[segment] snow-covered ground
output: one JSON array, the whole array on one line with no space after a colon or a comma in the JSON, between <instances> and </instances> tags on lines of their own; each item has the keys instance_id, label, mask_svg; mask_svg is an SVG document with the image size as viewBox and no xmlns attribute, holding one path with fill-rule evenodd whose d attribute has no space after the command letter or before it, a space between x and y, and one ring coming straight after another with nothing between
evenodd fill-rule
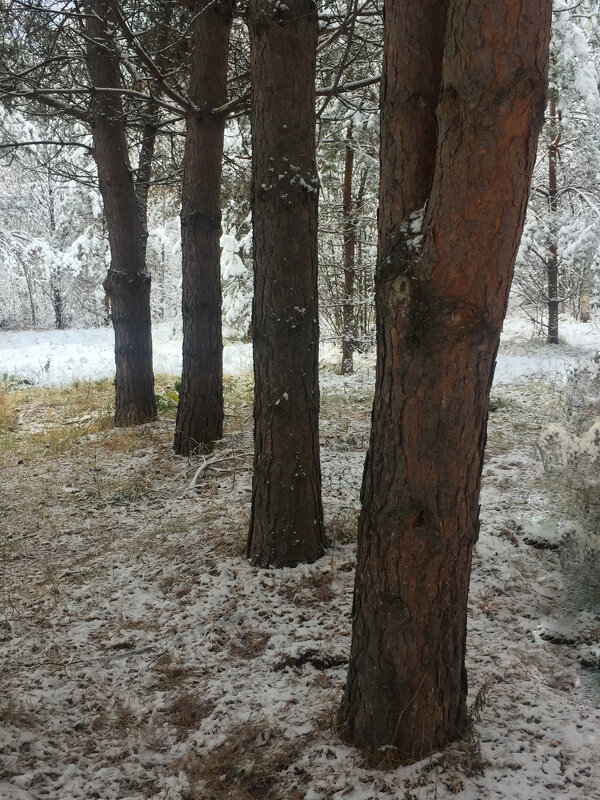
<instances>
[{"instance_id":1,"label":"snow-covered ground","mask_svg":"<svg viewBox=\"0 0 600 800\"><path fill-rule=\"evenodd\" d=\"M0 375L14 375L30 380L39 385L57 385L83 379L95 379L114 375L114 337L111 327L86 330L0 331ZM561 345L547 348L540 339L533 339L531 323L513 316L506 321L496 368L496 382L506 382L523 375L538 372L560 375L579 358L600 350L600 325L593 322L588 324L578 323L566 317L561 320ZM179 375L181 371L181 334L170 323L154 325L153 336L154 363L156 372ZM239 374L251 368L252 361L251 345L233 341L224 346L224 371L229 374ZM338 347L326 342L321 348L321 357L335 364L339 358ZM373 357L362 358L365 367Z\"/></svg>"},{"instance_id":2,"label":"snow-covered ground","mask_svg":"<svg viewBox=\"0 0 600 800\"><path fill-rule=\"evenodd\" d=\"M600 685L597 671L581 668L600 652L600 583L595 565L578 561L569 548L580 532L560 489L544 476L535 450L540 430L556 410L566 367L600 348L597 326L563 322L564 345L550 348L532 338L527 324L512 319L506 326L496 374L497 411L491 414L482 499L482 529L474 560L469 612L468 664L473 725L465 740L409 768L368 769L361 754L340 741L333 720L344 682L349 646L355 531L361 473L368 433L374 357L359 356L357 376L341 379L326 364L323 370L322 454L324 503L332 549L318 563L293 570L257 570L243 558L250 494L250 410L229 407L228 418L238 420L209 461L189 461L171 454L172 421L164 420L132 430L106 430L78 437L67 447L36 446L28 431L39 430L44 408L24 408L9 448L0 453L0 800L443 800L600 800ZM112 369L109 332L0 333L0 371L47 382L106 376ZM159 327L154 346L159 371L178 373L180 341ZM249 347L234 345L225 350L226 371L239 372L250 366ZM339 353L325 346L323 360L337 363Z\"/></svg>"},{"instance_id":3,"label":"snow-covered ground","mask_svg":"<svg viewBox=\"0 0 600 800\"><path fill-rule=\"evenodd\" d=\"M37 385L56 385L69 383L75 380L95 379L114 376L114 336L112 328L98 328L89 330L0 331L0 374L15 375L32 381ZM171 324L164 323L153 326L153 347L154 367L156 372L177 375L181 374L182 346L181 334L175 330ZM226 345L224 349L224 369L230 374L240 374L251 367L251 350L249 345L235 342Z\"/></svg>"}]
</instances>

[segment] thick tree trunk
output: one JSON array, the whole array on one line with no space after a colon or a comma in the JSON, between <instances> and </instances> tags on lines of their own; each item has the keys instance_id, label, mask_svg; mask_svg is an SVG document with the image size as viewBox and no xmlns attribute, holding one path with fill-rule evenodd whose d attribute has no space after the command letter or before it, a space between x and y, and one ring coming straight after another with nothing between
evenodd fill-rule
<instances>
[{"instance_id":1,"label":"thick tree trunk","mask_svg":"<svg viewBox=\"0 0 600 800\"><path fill-rule=\"evenodd\" d=\"M248 555L255 564L281 566L314 561L324 552L318 424L319 404L318 369L317 233L318 179L315 158L315 60L317 33L317 13L313 0L290 0L275 6L268 0L250 0L249 23L251 44L253 185L252 193L255 270L253 325L255 396L254 414L255 432L254 473Z\"/></svg>"},{"instance_id":2,"label":"thick tree trunk","mask_svg":"<svg viewBox=\"0 0 600 800\"><path fill-rule=\"evenodd\" d=\"M500 5L477 0L386 1L386 32L382 106L380 237L377 283L378 362L371 438L363 482L351 657L340 717L350 739L359 747L395 747L402 758L417 760L463 733L466 722L466 673L464 664L467 598L472 552L479 526L479 496L489 394L499 337L524 216L537 138L543 115L551 0L508 0ZM438 106L436 143L432 102ZM422 225L420 210L427 199Z\"/></svg>"},{"instance_id":3,"label":"thick tree trunk","mask_svg":"<svg viewBox=\"0 0 600 800\"><path fill-rule=\"evenodd\" d=\"M87 4L88 64L93 85L98 88L93 95L92 110L92 129L94 148L111 252L111 264L104 286L111 303L115 342L115 423L119 426L140 424L156 417L152 355L150 300L150 277L145 265L145 226L142 221L130 164L122 102L118 91L102 92L103 88L117 90L121 87L118 52L110 32L114 25L109 0L92 0Z\"/></svg>"},{"instance_id":4,"label":"thick tree trunk","mask_svg":"<svg viewBox=\"0 0 600 800\"><path fill-rule=\"evenodd\" d=\"M183 358L182 379L174 442L175 452L186 455L208 446L223 434L222 345L220 261L221 212L220 197L225 117L211 112L226 101L229 34L232 22L233 2L197 0L194 10L192 62L189 95L196 109L188 112L187 121L181 218L183 286L182 305L183 335Z\"/></svg>"}]
</instances>

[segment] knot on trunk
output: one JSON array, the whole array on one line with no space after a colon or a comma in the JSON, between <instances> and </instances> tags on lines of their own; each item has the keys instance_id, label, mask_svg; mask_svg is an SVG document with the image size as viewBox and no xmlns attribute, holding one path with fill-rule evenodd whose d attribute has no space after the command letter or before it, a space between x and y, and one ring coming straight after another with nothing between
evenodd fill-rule
<instances>
[{"instance_id":1,"label":"knot on trunk","mask_svg":"<svg viewBox=\"0 0 600 800\"><path fill-rule=\"evenodd\" d=\"M141 290L150 285L151 278L148 273L128 273L111 267L103 283L104 290L111 300L118 296L125 290L130 291Z\"/></svg>"},{"instance_id":2,"label":"knot on trunk","mask_svg":"<svg viewBox=\"0 0 600 800\"><path fill-rule=\"evenodd\" d=\"M198 211L182 213L180 217L182 227L192 227L198 231L212 232L216 231L220 232L221 228L221 214L211 214Z\"/></svg>"}]
</instances>

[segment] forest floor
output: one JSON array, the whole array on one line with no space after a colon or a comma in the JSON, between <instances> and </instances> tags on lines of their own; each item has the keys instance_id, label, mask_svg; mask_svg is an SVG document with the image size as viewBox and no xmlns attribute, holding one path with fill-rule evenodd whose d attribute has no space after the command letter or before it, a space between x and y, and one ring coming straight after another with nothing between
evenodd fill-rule
<instances>
[{"instance_id":1,"label":"forest floor","mask_svg":"<svg viewBox=\"0 0 600 800\"><path fill-rule=\"evenodd\" d=\"M519 333L505 337L493 397L482 498L482 529L474 560L469 610L468 659L471 723L463 741L410 767L368 768L364 755L341 742L334 723L347 669L359 488L367 443L373 378L373 357L360 357L357 375L342 379L329 364L321 370L323 494L330 549L317 564L282 570L258 570L244 560L251 482L251 380L248 372L226 378L227 434L210 457L188 460L172 453L173 410L166 407L158 422L133 429L112 428L110 379L53 387L23 386L6 377L0 403L0 800L388 800L600 798L600 566L571 547L582 525L569 488L543 470L536 448L543 426L560 418L565 365L583 351L577 342L550 351ZM158 387L167 407L171 377L160 377Z\"/></svg>"}]
</instances>

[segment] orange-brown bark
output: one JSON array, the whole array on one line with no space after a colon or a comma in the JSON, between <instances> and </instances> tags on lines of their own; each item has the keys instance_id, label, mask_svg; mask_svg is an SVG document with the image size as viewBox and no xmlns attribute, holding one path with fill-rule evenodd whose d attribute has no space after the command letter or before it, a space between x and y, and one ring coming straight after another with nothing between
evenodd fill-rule
<instances>
[{"instance_id":1,"label":"orange-brown bark","mask_svg":"<svg viewBox=\"0 0 600 800\"><path fill-rule=\"evenodd\" d=\"M364 473L354 605L352 653L340 719L357 746L394 746L406 759L418 759L463 733L466 722L466 675L464 663L467 597L472 553L479 527L479 496L489 394L499 337L526 207L528 189L544 107L551 0L508 0L504 3L464 0L418 4L386 1L386 61L384 66L380 212L380 248L377 279L378 360L371 440ZM443 71L429 71L431 86L417 97L436 97L437 123L432 147L433 121L428 113L421 147L400 100L430 63L438 63L443 49ZM440 19L436 35L423 29L443 5L447 10L447 26ZM412 154L419 163L404 185L402 178ZM428 201L420 226L413 214ZM416 101L411 107L417 117L427 104Z\"/></svg>"}]
</instances>

